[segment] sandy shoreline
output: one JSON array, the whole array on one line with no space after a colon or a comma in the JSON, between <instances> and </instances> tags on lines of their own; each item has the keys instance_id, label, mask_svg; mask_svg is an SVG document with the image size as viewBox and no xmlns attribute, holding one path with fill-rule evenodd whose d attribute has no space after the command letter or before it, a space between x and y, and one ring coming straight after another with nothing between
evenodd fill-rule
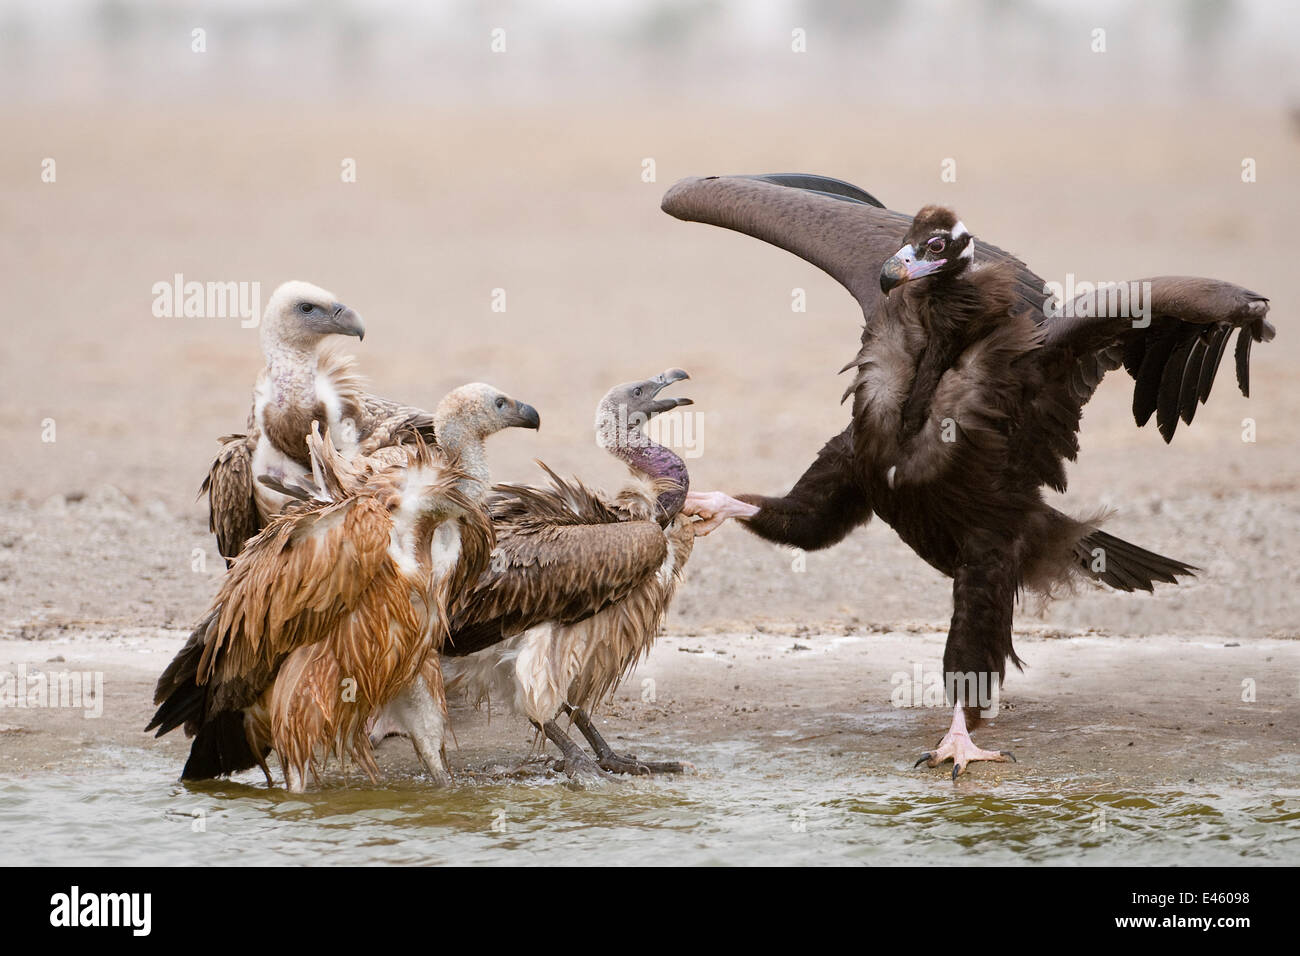
<instances>
[{"instance_id":1,"label":"sandy shoreline","mask_svg":"<svg viewBox=\"0 0 1300 956\"><path fill-rule=\"evenodd\" d=\"M1294 787L1300 775L1292 728L1300 721L1300 643L1264 639L1246 642L1166 636L1138 637L1041 631L1017 634L1017 650L1028 663L1025 673L1009 675L1000 714L976 733L977 741L1016 752L1018 764L976 766L972 778L986 785L1013 778L1125 791L1176 785L1221 786ZM796 628L664 637L599 718L609 738L644 755L700 761L692 749L738 738L767 748L776 767L787 750L812 748L847 757L866 774L934 775L936 784L946 782L942 770L911 770L912 759L945 729L946 708L892 706L911 686L913 674L933 672L942 654L943 634L921 626L877 631L847 628L831 634ZM89 772L146 749L174 760L177 774L188 748L179 733L157 740L143 733L153 681L186 635L178 629L145 628L116 632L77 632L42 640L0 640L0 672L54 675L72 670L103 675L102 717L88 718L80 708L0 708L3 772L19 776ZM454 704L453 719L459 748L449 754L453 770L504 774L521 764L532 748L532 734L523 720ZM390 738L380 749L382 766L408 774L417 770L406 742ZM1254 701L1243 702L1243 682L1253 682Z\"/></svg>"}]
</instances>

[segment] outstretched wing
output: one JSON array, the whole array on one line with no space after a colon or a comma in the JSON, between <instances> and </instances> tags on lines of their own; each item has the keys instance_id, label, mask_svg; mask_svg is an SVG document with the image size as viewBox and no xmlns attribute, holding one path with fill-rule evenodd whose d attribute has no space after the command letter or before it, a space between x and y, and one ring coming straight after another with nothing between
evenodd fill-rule
<instances>
[{"instance_id":1,"label":"outstretched wing","mask_svg":"<svg viewBox=\"0 0 1300 956\"><path fill-rule=\"evenodd\" d=\"M1014 311L1031 315L1044 331L1044 345L1029 359L1037 368L1028 416L1014 441L1025 464L1045 483L1062 491L1066 485L1062 460L1074 460L1078 451L1077 432L1082 409L1106 373L1123 365L1135 379L1134 414L1140 426L1155 412L1162 437L1170 441L1179 420L1191 422L1197 403L1206 401L1232 329L1240 329L1235 354L1239 386L1248 395L1250 344L1273 338L1274 328L1265 321L1268 299L1229 283L1200 278L1160 277L1150 281L1151 324L1137 329L1129 318L1105 315L1051 319L1047 285L1021 261L980 238L976 252L977 264L1010 263L1014 277ZM868 320L880 302L879 273L884 261L898 250L912 217L874 207L864 191L839 181L805 174L692 178L679 181L663 196L662 209L677 218L708 223L751 235L791 252L829 273L856 298Z\"/></svg>"},{"instance_id":2,"label":"outstretched wing","mask_svg":"<svg viewBox=\"0 0 1300 956\"><path fill-rule=\"evenodd\" d=\"M1074 458L1078 414L1106 372L1123 365L1135 381L1133 413L1139 428L1155 413L1159 432L1167 443L1172 439L1180 418L1190 425L1197 407L1207 400L1233 330L1239 330L1235 351L1236 376L1243 395L1249 395L1249 359L1252 342L1272 340L1276 330L1266 319L1269 303L1267 298L1229 282L1195 277L1166 276L1120 284L1134 291L1128 300L1099 294L1081 299L1063 316L1044 321L1044 342L1039 359L1047 375L1041 400L1060 404L1069 415L1054 414L1068 430L1055 429L1053 443L1064 443L1067 458Z\"/></svg>"},{"instance_id":3,"label":"outstretched wing","mask_svg":"<svg viewBox=\"0 0 1300 956\"><path fill-rule=\"evenodd\" d=\"M660 568L669 554L663 530L654 521L626 520L578 481L564 481L551 474L552 487L547 489L502 485L492 507L497 542L489 567L453 610L450 635L443 654L462 657L543 623L571 624L584 620L623 598Z\"/></svg>"},{"instance_id":4,"label":"outstretched wing","mask_svg":"<svg viewBox=\"0 0 1300 956\"><path fill-rule=\"evenodd\" d=\"M851 293L869 318L882 296L879 275L884 262L899 250L913 218L880 207L877 200L860 188L836 179L808 174L768 174L757 176L696 177L678 181L663 197L661 209L678 219L701 222L748 234L793 253L828 273ZM1016 293L1024 308L1042 314L1044 282L1012 255L979 240L977 256L980 263L1012 261L1016 266Z\"/></svg>"},{"instance_id":5,"label":"outstretched wing","mask_svg":"<svg viewBox=\"0 0 1300 956\"><path fill-rule=\"evenodd\" d=\"M219 552L230 566L247 541L261 530L262 523L256 504L253 481L252 464L256 441L254 435L233 434L220 437L221 448L201 486L199 496L207 495L209 503L209 529L217 538Z\"/></svg>"}]
</instances>

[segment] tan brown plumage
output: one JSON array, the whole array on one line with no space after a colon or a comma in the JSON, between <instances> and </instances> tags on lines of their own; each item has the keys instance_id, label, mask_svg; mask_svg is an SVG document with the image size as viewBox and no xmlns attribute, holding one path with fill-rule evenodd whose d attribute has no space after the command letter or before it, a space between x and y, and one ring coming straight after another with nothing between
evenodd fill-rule
<instances>
[{"instance_id":1,"label":"tan brown plumage","mask_svg":"<svg viewBox=\"0 0 1300 956\"><path fill-rule=\"evenodd\" d=\"M420 740L417 750L436 781L447 781L438 715L446 712L436 652L445 640L453 597L470 586L487 566L493 543L492 525L483 503L489 485L482 443L493 431L514 425L536 427L537 412L485 385L458 388L439 404L437 422L446 437L441 448L418 442L403 451L405 461L396 465L344 459L314 423L308 445L313 480L291 508L273 519L237 556L210 611L159 680L154 700L160 706L149 727L161 735L180 725L195 739L183 778L214 777L261 764L271 749L277 751L289 789L301 790L309 770L316 775L322 753L351 758L373 779L376 770L365 728L373 713L397 701L417 681L435 701L433 740Z\"/></svg>"},{"instance_id":2,"label":"tan brown plumage","mask_svg":"<svg viewBox=\"0 0 1300 956\"><path fill-rule=\"evenodd\" d=\"M201 486L199 496L207 495L209 502L209 529L217 538L219 553L226 558L228 566L247 540L257 534L264 524L264 519L258 507L252 465L257 440L246 434L231 434L218 439L221 448Z\"/></svg>"},{"instance_id":3,"label":"tan brown plumage","mask_svg":"<svg viewBox=\"0 0 1300 956\"><path fill-rule=\"evenodd\" d=\"M428 412L369 395L352 357L324 344L330 335L365 335L360 316L336 301L330 292L296 280L279 286L269 301L259 329L266 364L258 379L244 434L226 435L198 494L208 496L210 530L217 536L218 548L229 564L247 540L287 503L287 498L255 480L265 474L282 483L304 476L310 466L305 441L313 421L321 421L344 458L362 456L418 438L433 443L436 429Z\"/></svg>"},{"instance_id":4,"label":"tan brown plumage","mask_svg":"<svg viewBox=\"0 0 1300 956\"><path fill-rule=\"evenodd\" d=\"M590 762L554 722L557 715L568 711L596 749L602 768L640 772L656 767L616 755L592 728L585 711L600 704L648 651L657 636L693 546L693 521L679 513L690 480L680 458L641 435L638 425L652 415L690 400L655 398L664 386L687 376L678 369L655 378L616 387L603 398L597 416L601 445L628 463L636 479L611 499L594 492L576 480L564 481L543 465L551 481L548 488L502 485L490 506L498 540L491 565L453 614L451 634L443 655L450 692L463 692L475 700L501 697L546 733L564 752L568 772L591 772ZM680 769L680 765L661 764L658 769Z\"/></svg>"}]
</instances>

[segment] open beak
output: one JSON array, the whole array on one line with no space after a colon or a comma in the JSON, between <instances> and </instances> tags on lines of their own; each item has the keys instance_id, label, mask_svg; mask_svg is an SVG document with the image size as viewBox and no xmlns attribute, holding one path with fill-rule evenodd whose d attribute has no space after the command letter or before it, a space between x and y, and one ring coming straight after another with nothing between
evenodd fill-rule
<instances>
[{"instance_id":1,"label":"open beak","mask_svg":"<svg viewBox=\"0 0 1300 956\"><path fill-rule=\"evenodd\" d=\"M914 247L908 243L892 257L885 262L880 273L880 286L883 293L887 295L894 288L905 283L933 273L946 264L947 259L933 260L917 259Z\"/></svg>"},{"instance_id":2,"label":"open beak","mask_svg":"<svg viewBox=\"0 0 1300 956\"><path fill-rule=\"evenodd\" d=\"M666 387L676 382L689 379L688 373L680 368L672 368L645 382L643 386L649 397L656 399L648 404L648 415L655 415L679 407L693 404L693 400L686 397L658 399L658 394Z\"/></svg>"},{"instance_id":3,"label":"open beak","mask_svg":"<svg viewBox=\"0 0 1300 956\"><path fill-rule=\"evenodd\" d=\"M360 340L364 340L365 328L360 315L353 310L338 302L332 302L331 307L333 314L331 325L331 333L336 334L354 336Z\"/></svg>"},{"instance_id":4,"label":"open beak","mask_svg":"<svg viewBox=\"0 0 1300 956\"><path fill-rule=\"evenodd\" d=\"M520 402L516 402L514 412L509 423L510 427L517 427L528 428L536 430L540 430L540 415L533 406Z\"/></svg>"}]
</instances>

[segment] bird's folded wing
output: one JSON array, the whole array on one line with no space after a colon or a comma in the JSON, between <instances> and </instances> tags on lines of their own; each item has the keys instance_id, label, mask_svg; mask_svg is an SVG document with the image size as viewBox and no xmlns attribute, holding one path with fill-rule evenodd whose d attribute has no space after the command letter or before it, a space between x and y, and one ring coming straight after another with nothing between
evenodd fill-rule
<instances>
[{"instance_id":1,"label":"bird's folded wing","mask_svg":"<svg viewBox=\"0 0 1300 956\"><path fill-rule=\"evenodd\" d=\"M359 496L342 502L280 515L250 543L228 574L216 601L218 611L209 626L198 671L200 681L222 682L236 680L257 685L260 679L269 679L281 660L295 648L323 639L340 620L356 609L381 572L393 564L387 552L392 524L386 508L371 496Z\"/></svg>"},{"instance_id":2,"label":"bird's folded wing","mask_svg":"<svg viewBox=\"0 0 1300 956\"><path fill-rule=\"evenodd\" d=\"M1069 382L1081 408L1106 372L1122 364L1135 380L1133 414L1140 427L1156 413L1158 430L1167 443L1171 440L1180 418L1190 425L1198 405L1206 402L1232 332L1240 329L1235 350L1236 377L1243 395L1249 395L1249 355L1252 342L1272 340L1276 330L1266 320L1269 304L1265 297L1228 282L1195 277L1167 276L1119 284L1133 293L1122 297L1090 292L1044 324L1043 359L1056 365Z\"/></svg>"},{"instance_id":3,"label":"bird's folded wing","mask_svg":"<svg viewBox=\"0 0 1300 956\"><path fill-rule=\"evenodd\" d=\"M209 504L209 529L217 538L219 552L224 558L233 559L242 549L245 542L260 530L261 522L255 500L252 469L255 440L251 435L233 434L220 438L221 448L201 486L199 496L207 495Z\"/></svg>"},{"instance_id":4,"label":"bird's folded wing","mask_svg":"<svg viewBox=\"0 0 1300 956\"><path fill-rule=\"evenodd\" d=\"M417 435L426 442L433 443L435 439L432 413L422 409L404 405L369 393L366 389L366 379L357 372L355 357L336 346L323 348L318 358L316 375L328 381L346 414L356 413L356 437L359 455L369 455L382 448L414 440Z\"/></svg>"},{"instance_id":5,"label":"bird's folded wing","mask_svg":"<svg viewBox=\"0 0 1300 956\"><path fill-rule=\"evenodd\" d=\"M653 521L617 521L588 524L533 522L524 527L497 526L497 543L489 568L453 612L449 641L443 653L455 656L470 653L543 623L576 624L622 599L656 573L668 555L664 531Z\"/></svg>"},{"instance_id":6,"label":"bird's folded wing","mask_svg":"<svg viewBox=\"0 0 1300 956\"><path fill-rule=\"evenodd\" d=\"M365 393L359 396L366 421L359 437L358 450L359 455L369 455L383 448L397 444L413 442L417 437L427 443L434 443L436 438L432 412L404 405Z\"/></svg>"}]
</instances>

